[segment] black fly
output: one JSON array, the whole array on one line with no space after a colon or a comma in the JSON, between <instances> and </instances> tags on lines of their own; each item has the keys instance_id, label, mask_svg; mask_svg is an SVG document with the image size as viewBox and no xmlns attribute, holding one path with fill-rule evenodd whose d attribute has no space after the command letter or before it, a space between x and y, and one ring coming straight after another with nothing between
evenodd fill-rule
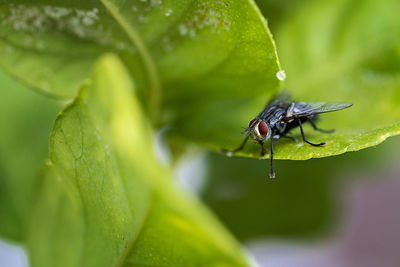
<instances>
[{"instance_id":1,"label":"black fly","mask_svg":"<svg viewBox=\"0 0 400 267\"><path fill-rule=\"evenodd\" d=\"M247 129L242 132L242 134L246 133L246 137L240 146L236 149L232 151L223 150L224 153L230 153L239 151L243 149L250 136L261 145L261 156L263 157L267 152L264 146L265 141L271 138L270 147L270 169L269 178L275 178L275 173L273 169L273 141L285 137L296 141L295 138L287 136L287 133L294 128L299 126L303 141L313 146L322 146L326 145L326 142L315 144L308 141L305 136L302 125L306 122L310 123L314 130L326 133L332 132L335 130L323 130L318 128L315 123L318 114L340 110L353 106L351 103L343 103L333 102L329 103L325 102L314 102L310 103L290 101L290 96L287 94L282 94L274 100L268 103L258 116L250 121Z\"/></svg>"}]
</instances>

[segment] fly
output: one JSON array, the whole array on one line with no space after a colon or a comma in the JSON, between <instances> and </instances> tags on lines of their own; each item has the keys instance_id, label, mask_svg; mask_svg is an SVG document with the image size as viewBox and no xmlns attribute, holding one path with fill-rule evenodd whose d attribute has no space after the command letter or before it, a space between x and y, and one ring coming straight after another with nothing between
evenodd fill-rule
<instances>
[{"instance_id":1,"label":"fly","mask_svg":"<svg viewBox=\"0 0 400 267\"><path fill-rule=\"evenodd\" d=\"M312 146L318 147L326 145L326 142L316 144L311 142L306 139L303 129L303 124L309 122L314 130L325 133L331 133L335 130L325 130L318 128L315 122L319 114L329 112L341 110L352 106L352 103L329 102L314 102L308 103L291 101L289 94L281 94L275 99L267 104L265 108L260 112L258 116L250 121L247 129L246 129L241 133L247 135L240 146L232 151L222 150L225 153L232 153L237 152L243 149L250 137L261 145L261 156L263 157L267 154L264 144L270 138L270 167L269 178L275 178L275 173L273 169L273 140L277 141L281 138L289 138L296 142L296 138L291 137L287 135L293 128L299 127L303 141Z\"/></svg>"}]
</instances>

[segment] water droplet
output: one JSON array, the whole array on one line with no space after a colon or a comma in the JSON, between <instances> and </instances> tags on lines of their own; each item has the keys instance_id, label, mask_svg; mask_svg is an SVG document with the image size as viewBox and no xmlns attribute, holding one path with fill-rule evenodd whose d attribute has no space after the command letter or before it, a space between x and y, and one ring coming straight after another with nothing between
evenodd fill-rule
<instances>
[{"instance_id":1,"label":"water droplet","mask_svg":"<svg viewBox=\"0 0 400 267\"><path fill-rule=\"evenodd\" d=\"M44 6L43 8L46 15L55 19L58 19L67 15L70 13L70 10L66 8L60 7Z\"/></svg>"},{"instance_id":2,"label":"water droplet","mask_svg":"<svg viewBox=\"0 0 400 267\"><path fill-rule=\"evenodd\" d=\"M286 78L286 74L284 70L281 70L276 73L276 77L281 81L284 81Z\"/></svg>"},{"instance_id":3,"label":"water droplet","mask_svg":"<svg viewBox=\"0 0 400 267\"><path fill-rule=\"evenodd\" d=\"M106 156L110 156L110 148L108 144L105 144L104 147L105 152Z\"/></svg>"},{"instance_id":4,"label":"water droplet","mask_svg":"<svg viewBox=\"0 0 400 267\"><path fill-rule=\"evenodd\" d=\"M200 3L197 4L195 14L193 15L191 20L186 23L191 29L200 30L208 28L211 33L215 33L220 34L222 30L229 31L230 29L231 23L227 15L228 13L228 7L224 1L213 1L214 5L207 4L206 2Z\"/></svg>"},{"instance_id":5,"label":"water droplet","mask_svg":"<svg viewBox=\"0 0 400 267\"><path fill-rule=\"evenodd\" d=\"M164 50L167 52L171 51L173 49L173 45L170 38L168 36L164 36L162 40Z\"/></svg>"},{"instance_id":6,"label":"water droplet","mask_svg":"<svg viewBox=\"0 0 400 267\"><path fill-rule=\"evenodd\" d=\"M196 36L196 31L194 29L190 29L189 34L190 37L194 39Z\"/></svg>"},{"instance_id":7,"label":"water droplet","mask_svg":"<svg viewBox=\"0 0 400 267\"><path fill-rule=\"evenodd\" d=\"M95 134L98 141L101 141L102 139L99 128L97 125L95 128Z\"/></svg>"},{"instance_id":8,"label":"water droplet","mask_svg":"<svg viewBox=\"0 0 400 267\"><path fill-rule=\"evenodd\" d=\"M180 24L178 28L179 28L179 31L180 35L184 36L188 33L188 29L187 29L186 25L182 24Z\"/></svg>"},{"instance_id":9,"label":"water droplet","mask_svg":"<svg viewBox=\"0 0 400 267\"><path fill-rule=\"evenodd\" d=\"M141 15L138 17L138 21L142 23L148 22L146 21L149 19L146 19L148 18L142 15Z\"/></svg>"},{"instance_id":10,"label":"water droplet","mask_svg":"<svg viewBox=\"0 0 400 267\"><path fill-rule=\"evenodd\" d=\"M164 14L166 15L164 16L168 16L167 17L171 15L173 12L173 10L171 9L167 9Z\"/></svg>"},{"instance_id":11,"label":"water droplet","mask_svg":"<svg viewBox=\"0 0 400 267\"><path fill-rule=\"evenodd\" d=\"M150 3L152 7L156 7L161 5L162 4L162 0L151 0Z\"/></svg>"},{"instance_id":12,"label":"water droplet","mask_svg":"<svg viewBox=\"0 0 400 267\"><path fill-rule=\"evenodd\" d=\"M5 50L6 50L7 53L12 53L14 50L12 46L7 45Z\"/></svg>"},{"instance_id":13,"label":"water droplet","mask_svg":"<svg viewBox=\"0 0 400 267\"><path fill-rule=\"evenodd\" d=\"M12 26L16 31L35 32L43 32L51 30L63 31L77 35L77 37L102 40L105 33L99 28L97 23L99 19L98 15L99 11L97 8L86 10L81 9L60 7L47 5L41 6L34 6L19 4L21 5L9 5L9 15L2 19L2 24Z\"/></svg>"}]
</instances>

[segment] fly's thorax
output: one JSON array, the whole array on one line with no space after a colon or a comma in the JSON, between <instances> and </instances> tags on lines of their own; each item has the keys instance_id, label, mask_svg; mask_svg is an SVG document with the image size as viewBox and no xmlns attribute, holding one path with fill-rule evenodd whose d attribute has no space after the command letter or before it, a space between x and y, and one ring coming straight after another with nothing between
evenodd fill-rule
<instances>
[{"instance_id":1,"label":"fly's thorax","mask_svg":"<svg viewBox=\"0 0 400 267\"><path fill-rule=\"evenodd\" d=\"M269 126L270 132L271 135L278 134L280 134L284 132L286 128L287 124L287 123L285 120L285 111L283 110L279 110L273 115L275 116L271 116L268 121L267 124Z\"/></svg>"}]
</instances>

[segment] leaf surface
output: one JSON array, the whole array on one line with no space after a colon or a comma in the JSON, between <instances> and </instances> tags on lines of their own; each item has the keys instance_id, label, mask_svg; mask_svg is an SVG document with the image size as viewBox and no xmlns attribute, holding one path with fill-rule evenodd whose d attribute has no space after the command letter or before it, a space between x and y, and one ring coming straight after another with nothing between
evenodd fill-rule
<instances>
[{"instance_id":1,"label":"leaf surface","mask_svg":"<svg viewBox=\"0 0 400 267\"><path fill-rule=\"evenodd\" d=\"M0 190L0 235L4 238L15 241L23 241L25 237L25 226L35 190L38 173L47 156L48 146L48 138L54 118L59 110L61 105L55 101L42 96L21 85L3 72L0 70Z\"/></svg>"},{"instance_id":2,"label":"leaf surface","mask_svg":"<svg viewBox=\"0 0 400 267\"><path fill-rule=\"evenodd\" d=\"M308 124L305 128L305 133L308 140L315 143L327 142L326 147L313 147L301 141L300 129L296 128L290 134L300 140L296 143L281 139L274 149L274 158L300 160L335 155L350 151L355 151L377 145L389 137L400 134L400 19L397 11L400 7L400 2L393 0L376 1L364 0L355 1L350 4L346 1L337 0L335 1L307 1L295 10L291 15L284 18L276 31L275 37L281 61L287 75L285 86L296 101L313 102L351 102L353 106L344 110L321 115L317 125L323 129L336 129L334 134L326 134L314 131ZM259 145L250 144L242 154L257 157L261 154ZM241 144L239 139L235 145ZM235 147L229 144L229 148ZM246 122L242 121L244 127Z\"/></svg>"},{"instance_id":3,"label":"leaf surface","mask_svg":"<svg viewBox=\"0 0 400 267\"><path fill-rule=\"evenodd\" d=\"M68 97L75 96L77 89L89 75L90 66L99 55L107 51L117 53L126 64L136 83L139 98L157 127L169 125L174 133L184 138L211 146L221 147L221 130L230 131L240 127L239 114L250 114L259 108L281 85L275 75L279 69L274 43L263 18L252 0L226 1L197 0L193 1L156 0L148 1L121 1L111 0L89 1L53 1L43 0L32 3L31 1L5 1L0 10L0 17L3 22L0 26L0 49L5 54L0 59L0 66L30 85L47 94Z\"/></svg>"},{"instance_id":4,"label":"leaf surface","mask_svg":"<svg viewBox=\"0 0 400 267\"><path fill-rule=\"evenodd\" d=\"M152 136L149 123L133 93L134 89L126 70L115 56L107 55L100 60L94 71L93 81L84 87L75 101L57 118L50 140L50 159L44 172L34 208L29 233L29 248L33 266L244 266L248 266L239 246L202 204L174 187L168 170L158 164L153 155Z\"/></svg>"}]
</instances>

